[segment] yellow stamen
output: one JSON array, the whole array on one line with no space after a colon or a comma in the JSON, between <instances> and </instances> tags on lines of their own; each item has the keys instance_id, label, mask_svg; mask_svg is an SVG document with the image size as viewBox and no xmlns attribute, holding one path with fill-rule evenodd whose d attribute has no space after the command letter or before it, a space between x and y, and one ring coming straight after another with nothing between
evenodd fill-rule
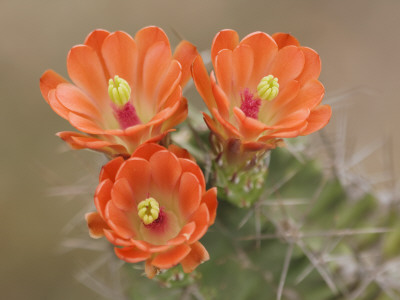
<instances>
[{"instance_id":1,"label":"yellow stamen","mask_svg":"<svg viewBox=\"0 0 400 300\"><path fill-rule=\"evenodd\" d=\"M257 87L257 91L258 95L262 100L266 100L270 101L274 99L278 94L279 93L279 89L278 78L277 78L272 75L268 75L268 76L263 77Z\"/></svg>"},{"instance_id":2,"label":"yellow stamen","mask_svg":"<svg viewBox=\"0 0 400 300\"><path fill-rule=\"evenodd\" d=\"M138 215L145 225L148 225L158 219L160 210L159 204L155 199L150 197L140 202L137 207L138 211Z\"/></svg>"},{"instance_id":3,"label":"yellow stamen","mask_svg":"<svg viewBox=\"0 0 400 300\"><path fill-rule=\"evenodd\" d=\"M126 104L129 100L130 99L131 89L127 81L121 78L117 75L116 74L113 81L112 77L109 81L108 91L110 99L116 104L120 106L122 106Z\"/></svg>"}]
</instances>

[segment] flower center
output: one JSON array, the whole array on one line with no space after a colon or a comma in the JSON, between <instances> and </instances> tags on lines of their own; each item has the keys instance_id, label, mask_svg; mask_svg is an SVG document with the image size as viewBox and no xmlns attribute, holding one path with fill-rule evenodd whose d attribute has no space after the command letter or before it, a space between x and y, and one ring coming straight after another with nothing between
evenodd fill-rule
<instances>
[{"instance_id":1,"label":"flower center","mask_svg":"<svg viewBox=\"0 0 400 300\"><path fill-rule=\"evenodd\" d=\"M271 101L272 100L278 95L279 91L279 89L278 78L273 76L274 75L269 75L264 77L263 77L257 87L257 93L260 98L260 99L265 100Z\"/></svg>"},{"instance_id":2,"label":"flower center","mask_svg":"<svg viewBox=\"0 0 400 300\"><path fill-rule=\"evenodd\" d=\"M135 108L129 100L130 99L131 89L127 81L117 75L113 78L109 79L108 92L110 98L113 103L114 114L120 125L124 129L141 123L139 117L137 116Z\"/></svg>"},{"instance_id":3,"label":"flower center","mask_svg":"<svg viewBox=\"0 0 400 300\"><path fill-rule=\"evenodd\" d=\"M139 217L145 225L149 225L151 224L159 218L160 212L160 208L159 204L155 199L150 197L145 200L141 201L138 205L137 210L138 208L138 215Z\"/></svg>"}]
</instances>

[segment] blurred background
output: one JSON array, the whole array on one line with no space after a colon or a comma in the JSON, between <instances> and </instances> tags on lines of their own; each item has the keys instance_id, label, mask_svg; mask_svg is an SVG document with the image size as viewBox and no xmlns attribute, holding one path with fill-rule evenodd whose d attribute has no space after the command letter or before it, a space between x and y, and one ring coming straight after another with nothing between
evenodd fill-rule
<instances>
[{"instance_id":1,"label":"blurred background","mask_svg":"<svg viewBox=\"0 0 400 300\"><path fill-rule=\"evenodd\" d=\"M87 34L94 29L123 30L134 36L137 30L147 25L158 25L166 31L174 47L180 40L175 32L196 45L200 51L209 49L215 33L224 28L233 28L243 37L251 32L260 30L271 34L278 31L291 33L304 45L315 49L321 56L323 68L320 79L326 87L326 100L333 105L346 104L347 122L344 130L343 149L360 150L371 149L363 159L365 174L375 174L380 167L390 173L390 180L385 182L385 188L398 195L400 164L400 117L400 103L398 98L400 61L399 15L400 4L398 0L375 1L369 0L304 0L258 1L242 0L163 1L79 0L60 1L56 0L1 0L0 5L0 29L2 40L0 48L0 80L2 108L0 112L1 131L0 216L0 286L2 299L99 299L99 295L78 281L78 275L92 254L88 249L68 251L64 239L75 219L82 218L92 198L103 156L83 151L69 151L55 133L73 128L67 122L56 115L41 97L38 78L49 67L67 78L66 55L72 46L83 42ZM202 101L196 95L194 101Z\"/></svg>"}]
</instances>

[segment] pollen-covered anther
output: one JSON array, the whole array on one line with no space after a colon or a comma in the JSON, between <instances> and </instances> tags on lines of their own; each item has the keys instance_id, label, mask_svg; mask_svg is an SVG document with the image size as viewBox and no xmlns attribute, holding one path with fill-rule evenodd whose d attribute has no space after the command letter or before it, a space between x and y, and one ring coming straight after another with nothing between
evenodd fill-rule
<instances>
[{"instance_id":1,"label":"pollen-covered anther","mask_svg":"<svg viewBox=\"0 0 400 300\"><path fill-rule=\"evenodd\" d=\"M278 95L279 91L279 87L278 78L273 76L274 75L270 75L263 77L257 87L257 93L260 99L265 100L271 101L272 100Z\"/></svg>"},{"instance_id":2,"label":"pollen-covered anther","mask_svg":"<svg viewBox=\"0 0 400 300\"><path fill-rule=\"evenodd\" d=\"M152 223L158 219L160 212L160 208L159 204L155 199L150 197L140 202L137 207L138 211L138 215L145 225L148 225Z\"/></svg>"},{"instance_id":3,"label":"pollen-covered anther","mask_svg":"<svg viewBox=\"0 0 400 300\"><path fill-rule=\"evenodd\" d=\"M109 79L108 92L110 98L116 105L121 106L125 105L129 100L130 99L131 89L127 81L115 74L114 79Z\"/></svg>"}]
</instances>

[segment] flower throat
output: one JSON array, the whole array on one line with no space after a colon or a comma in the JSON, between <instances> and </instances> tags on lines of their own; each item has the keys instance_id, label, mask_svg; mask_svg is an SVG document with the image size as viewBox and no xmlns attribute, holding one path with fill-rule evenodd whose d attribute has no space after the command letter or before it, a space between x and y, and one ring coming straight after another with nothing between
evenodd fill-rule
<instances>
[{"instance_id":1,"label":"flower throat","mask_svg":"<svg viewBox=\"0 0 400 300\"><path fill-rule=\"evenodd\" d=\"M126 129L127 128L141 123L139 118L137 115L135 108L129 100L130 99L131 89L127 81L123 79L116 75L114 79L109 79L109 83L108 90L109 96L113 103L112 106L114 111L114 115L118 121L122 129Z\"/></svg>"}]
</instances>

